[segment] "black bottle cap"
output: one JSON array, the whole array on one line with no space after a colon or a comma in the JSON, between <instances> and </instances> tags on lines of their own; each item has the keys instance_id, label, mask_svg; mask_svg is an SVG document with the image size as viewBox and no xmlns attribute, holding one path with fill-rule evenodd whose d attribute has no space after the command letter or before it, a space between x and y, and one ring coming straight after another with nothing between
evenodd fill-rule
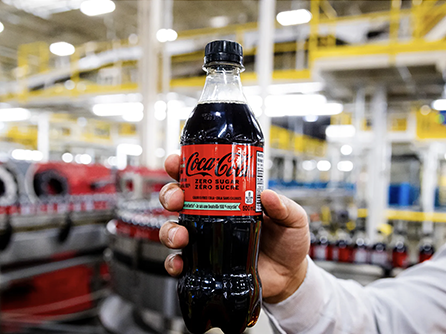
<instances>
[{"instance_id":1,"label":"black bottle cap","mask_svg":"<svg viewBox=\"0 0 446 334\"><path fill-rule=\"evenodd\" d=\"M216 40L218 41L213 41L207 44L205 48L205 53L204 64L205 66L213 62L221 62L234 63L243 66L243 48L239 43L231 41L225 40Z\"/></svg>"}]
</instances>

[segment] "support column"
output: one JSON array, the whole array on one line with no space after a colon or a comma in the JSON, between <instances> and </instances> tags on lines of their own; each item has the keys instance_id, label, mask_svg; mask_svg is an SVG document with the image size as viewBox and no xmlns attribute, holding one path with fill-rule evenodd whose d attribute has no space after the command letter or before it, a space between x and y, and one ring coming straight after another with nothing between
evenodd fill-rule
<instances>
[{"instance_id":1,"label":"support column","mask_svg":"<svg viewBox=\"0 0 446 334\"><path fill-rule=\"evenodd\" d=\"M391 158L391 146L387 139L387 93L384 86L378 86L375 91L372 101L371 108L373 115L372 122L374 139L369 164L369 174L368 187L370 191L368 193L368 211L367 232L368 236L372 242L376 239L376 231L378 226L387 222L386 215L386 211L388 203L388 197L389 177Z\"/></svg>"},{"instance_id":2,"label":"support column","mask_svg":"<svg viewBox=\"0 0 446 334\"><path fill-rule=\"evenodd\" d=\"M259 12L259 37L260 35L256 58L256 70L258 82L260 89L260 95L263 101L262 108L262 114L260 117L260 122L265 139L264 160L265 167L264 176L265 188L268 188L270 162L271 158L270 151L270 136L271 118L265 114L266 109L264 101L268 94L268 88L272 81L274 47L275 13L276 0L261 0Z\"/></svg>"},{"instance_id":3,"label":"support column","mask_svg":"<svg viewBox=\"0 0 446 334\"><path fill-rule=\"evenodd\" d=\"M302 30L299 26L295 29L297 29L296 50L296 62L295 67L296 65L296 70L302 70L306 68L305 63L305 54L306 56L305 49L305 37L303 33L303 28Z\"/></svg>"},{"instance_id":4,"label":"support column","mask_svg":"<svg viewBox=\"0 0 446 334\"><path fill-rule=\"evenodd\" d=\"M141 158L142 165L152 168L161 168L161 162L155 155L156 148L160 147L159 138L159 123L155 117L154 105L157 99L159 76L159 55L160 45L156 38L156 32L161 28L162 0L152 0L150 1L144 0L138 2L139 22L139 35L141 43L142 53L142 57L139 62L139 74L140 90L143 98L144 112L144 118L141 122L139 128L140 140L143 151Z\"/></svg>"},{"instance_id":5,"label":"support column","mask_svg":"<svg viewBox=\"0 0 446 334\"><path fill-rule=\"evenodd\" d=\"M364 123L365 117L365 88L361 87L357 92L355 98L355 110L353 118L353 124L355 128L355 135L351 144L353 150L352 157L353 165L352 178L352 182L356 183L355 201L358 208L362 208L366 200L366 197L364 189L363 184L360 180L360 175L362 170L363 164L363 159L364 157L360 155L363 151L362 138L362 128Z\"/></svg>"},{"instance_id":6,"label":"support column","mask_svg":"<svg viewBox=\"0 0 446 334\"><path fill-rule=\"evenodd\" d=\"M422 210L425 212L432 213L435 209L435 198L436 190L438 183L438 157L440 149L438 146L438 143L430 143L426 151L425 149L422 157L423 161L422 177L421 192L421 200ZM423 233L429 234L433 232L433 221L423 221Z\"/></svg>"},{"instance_id":7,"label":"support column","mask_svg":"<svg viewBox=\"0 0 446 334\"><path fill-rule=\"evenodd\" d=\"M341 160L341 156L339 148L335 145L333 144L329 144L328 148L329 152L329 156L331 161L330 178L329 183L330 181L330 186L331 188L335 188L339 187L340 183L344 181L344 177L343 172L339 171L337 166L338 164Z\"/></svg>"},{"instance_id":8,"label":"support column","mask_svg":"<svg viewBox=\"0 0 446 334\"><path fill-rule=\"evenodd\" d=\"M172 153L178 146L178 139L179 127L178 118L174 119L171 115L169 117L169 110L166 108L167 115L165 120L161 122L163 126L165 142L164 143L164 149L166 153L166 156ZM163 100L167 103L167 95L170 91L171 71L171 55L168 49L168 43L164 43L162 51L162 86ZM163 0L164 21L163 28L168 29L173 29L173 0Z\"/></svg>"},{"instance_id":9,"label":"support column","mask_svg":"<svg viewBox=\"0 0 446 334\"><path fill-rule=\"evenodd\" d=\"M37 142L37 150L42 153L42 158L41 162L49 162L50 146L50 139L49 135L50 129L50 123L51 113L41 113L38 118L37 131L38 129Z\"/></svg>"}]
</instances>

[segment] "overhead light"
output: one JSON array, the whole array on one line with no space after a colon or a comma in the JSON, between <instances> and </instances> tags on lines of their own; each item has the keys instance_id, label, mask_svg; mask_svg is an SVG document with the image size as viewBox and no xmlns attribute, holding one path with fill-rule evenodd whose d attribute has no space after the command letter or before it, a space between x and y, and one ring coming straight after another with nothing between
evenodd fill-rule
<instances>
[{"instance_id":1,"label":"overhead light","mask_svg":"<svg viewBox=\"0 0 446 334\"><path fill-rule=\"evenodd\" d=\"M100 95L93 97L91 101L95 104L114 103L136 102L141 102L142 100L142 95L139 93L133 93L129 94L114 94Z\"/></svg>"},{"instance_id":2,"label":"overhead light","mask_svg":"<svg viewBox=\"0 0 446 334\"><path fill-rule=\"evenodd\" d=\"M3 30L4 32L4 24L3 26L2 22L0 22L0 34Z\"/></svg>"},{"instance_id":3,"label":"overhead light","mask_svg":"<svg viewBox=\"0 0 446 334\"><path fill-rule=\"evenodd\" d=\"M83 164L87 165L91 163L92 161L92 157L88 154L82 154L81 156L80 154L80 159L79 159L81 164Z\"/></svg>"},{"instance_id":4,"label":"overhead light","mask_svg":"<svg viewBox=\"0 0 446 334\"><path fill-rule=\"evenodd\" d=\"M302 166L303 169L307 171L311 171L315 169L316 169L317 164L315 160L305 160L307 161L303 161Z\"/></svg>"},{"instance_id":5,"label":"overhead light","mask_svg":"<svg viewBox=\"0 0 446 334\"><path fill-rule=\"evenodd\" d=\"M40 161L44 158L42 152L35 150L16 149L12 151L11 156L16 160L35 161Z\"/></svg>"},{"instance_id":6,"label":"overhead light","mask_svg":"<svg viewBox=\"0 0 446 334\"><path fill-rule=\"evenodd\" d=\"M354 136L355 134L355 127L352 125L329 125L326 129L326 136L330 138L350 138Z\"/></svg>"},{"instance_id":7,"label":"overhead light","mask_svg":"<svg viewBox=\"0 0 446 334\"><path fill-rule=\"evenodd\" d=\"M136 156L140 156L142 153L142 148L140 145L134 144L128 144L122 143L124 144L119 144L117 147L117 151L120 152L124 153L127 155Z\"/></svg>"},{"instance_id":8,"label":"overhead light","mask_svg":"<svg viewBox=\"0 0 446 334\"><path fill-rule=\"evenodd\" d=\"M76 122L78 126L82 128L83 127L84 127L88 124L88 120L84 117L80 117L76 120L78 121Z\"/></svg>"},{"instance_id":9,"label":"overhead light","mask_svg":"<svg viewBox=\"0 0 446 334\"><path fill-rule=\"evenodd\" d=\"M304 121L307 122L316 122L318 119L319 118L318 115L308 115L304 116Z\"/></svg>"},{"instance_id":10,"label":"overhead light","mask_svg":"<svg viewBox=\"0 0 446 334\"><path fill-rule=\"evenodd\" d=\"M172 29L161 29L157 31L156 36L157 40L162 43L174 41L177 39L178 35L176 31Z\"/></svg>"},{"instance_id":11,"label":"overhead light","mask_svg":"<svg viewBox=\"0 0 446 334\"><path fill-rule=\"evenodd\" d=\"M117 164L117 157L115 156L111 156L107 159L107 163L111 166L116 166Z\"/></svg>"},{"instance_id":12,"label":"overhead light","mask_svg":"<svg viewBox=\"0 0 446 334\"><path fill-rule=\"evenodd\" d=\"M61 1L47 0L1 0L6 4L14 6L18 9L31 14L45 19L49 19L52 14L60 13L69 11L79 8L82 0L65 0ZM12 19L17 20L14 16Z\"/></svg>"},{"instance_id":13,"label":"overhead light","mask_svg":"<svg viewBox=\"0 0 446 334\"><path fill-rule=\"evenodd\" d=\"M331 102L325 104L321 106L315 106L314 113L315 114L321 116L326 116L337 115L343 112L343 104L339 103Z\"/></svg>"},{"instance_id":14,"label":"overhead light","mask_svg":"<svg viewBox=\"0 0 446 334\"><path fill-rule=\"evenodd\" d=\"M344 172L349 172L353 170L353 163L350 161L340 161L339 163L338 161L337 168L338 170Z\"/></svg>"},{"instance_id":15,"label":"overhead light","mask_svg":"<svg viewBox=\"0 0 446 334\"><path fill-rule=\"evenodd\" d=\"M347 145L343 145L340 150L341 154L348 156L349 155L353 152L353 150L352 146L345 144Z\"/></svg>"},{"instance_id":16,"label":"overhead light","mask_svg":"<svg viewBox=\"0 0 446 334\"><path fill-rule=\"evenodd\" d=\"M67 152L63 154L61 158L62 158L62 162L63 161L66 163L71 163L73 160L73 155L71 153Z\"/></svg>"},{"instance_id":17,"label":"overhead light","mask_svg":"<svg viewBox=\"0 0 446 334\"><path fill-rule=\"evenodd\" d=\"M37 150L33 150L35 151L31 151L31 160L34 161L41 161L43 158L43 153Z\"/></svg>"},{"instance_id":18,"label":"overhead light","mask_svg":"<svg viewBox=\"0 0 446 334\"><path fill-rule=\"evenodd\" d=\"M80 7L80 11L84 14L88 16L96 16L105 14L113 12L116 8L116 6L114 2L110 0L87 0L83 2L82 2Z\"/></svg>"},{"instance_id":19,"label":"overhead light","mask_svg":"<svg viewBox=\"0 0 446 334\"><path fill-rule=\"evenodd\" d=\"M75 82L71 80L67 80L64 84L64 87L68 90L73 90L76 86Z\"/></svg>"},{"instance_id":20,"label":"overhead light","mask_svg":"<svg viewBox=\"0 0 446 334\"><path fill-rule=\"evenodd\" d=\"M105 103L101 104L98 104L94 105L92 109L93 113L97 116L103 117L122 116L124 112L124 103Z\"/></svg>"},{"instance_id":21,"label":"overhead light","mask_svg":"<svg viewBox=\"0 0 446 334\"><path fill-rule=\"evenodd\" d=\"M7 108L5 109L0 109L0 122L6 122L23 121L28 119L32 116L29 110L21 108Z\"/></svg>"},{"instance_id":22,"label":"overhead light","mask_svg":"<svg viewBox=\"0 0 446 334\"><path fill-rule=\"evenodd\" d=\"M122 116L123 120L129 122L140 122L144 117L144 115L143 110L127 110Z\"/></svg>"},{"instance_id":23,"label":"overhead light","mask_svg":"<svg viewBox=\"0 0 446 334\"><path fill-rule=\"evenodd\" d=\"M446 110L446 99L439 99L434 101L433 100L431 107L436 110L441 111Z\"/></svg>"},{"instance_id":24,"label":"overhead light","mask_svg":"<svg viewBox=\"0 0 446 334\"><path fill-rule=\"evenodd\" d=\"M134 45L138 44L139 39L137 34L132 33L132 34L129 35L128 40L130 44Z\"/></svg>"},{"instance_id":25,"label":"overhead light","mask_svg":"<svg viewBox=\"0 0 446 334\"><path fill-rule=\"evenodd\" d=\"M92 161L92 157L88 154L77 154L74 159L76 163L81 164L89 165Z\"/></svg>"},{"instance_id":26,"label":"overhead light","mask_svg":"<svg viewBox=\"0 0 446 334\"><path fill-rule=\"evenodd\" d=\"M286 26L304 24L309 23L312 18L312 13L305 9L297 9L299 10L294 10L281 12L277 14L276 18L279 23L284 26Z\"/></svg>"},{"instance_id":27,"label":"overhead light","mask_svg":"<svg viewBox=\"0 0 446 334\"><path fill-rule=\"evenodd\" d=\"M295 94L299 93L306 94L310 94L319 92L323 90L325 86L323 82L301 82L297 83L273 84L268 87L268 93L272 95ZM248 95L256 95L260 94L260 87L257 85L253 86L244 86L244 92Z\"/></svg>"},{"instance_id":28,"label":"overhead light","mask_svg":"<svg viewBox=\"0 0 446 334\"><path fill-rule=\"evenodd\" d=\"M143 116L144 105L139 102L129 102L127 103L103 103L95 104L92 109L94 114L101 117L105 117L122 116L123 119L130 122L137 122L141 120Z\"/></svg>"},{"instance_id":29,"label":"overhead light","mask_svg":"<svg viewBox=\"0 0 446 334\"><path fill-rule=\"evenodd\" d=\"M321 160L317 162L317 169L320 171L329 171L331 168L331 163L327 160Z\"/></svg>"},{"instance_id":30,"label":"overhead light","mask_svg":"<svg viewBox=\"0 0 446 334\"><path fill-rule=\"evenodd\" d=\"M50 46L50 52L58 56L68 56L74 54L75 50L75 48L72 44L65 42L55 42L57 43L52 43Z\"/></svg>"},{"instance_id":31,"label":"overhead light","mask_svg":"<svg viewBox=\"0 0 446 334\"><path fill-rule=\"evenodd\" d=\"M279 108L283 107L288 109L291 107L294 109L307 109L315 105L321 105L326 103L327 101L326 97L320 94L292 94L288 95L271 95L267 96L265 100L265 104L266 108Z\"/></svg>"},{"instance_id":32,"label":"overhead light","mask_svg":"<svg viewBox=\"0 0 446 334\"><path fill-rule=\"evenodd\" d=\"M327 103L326 97L320 94L291 94L289 95L270 95L265 100L266 110L266 114L271 117L296 116L300 116L315 115L319 116L328 115L335 115L341 113L343 110L343 105L340 103Z\"/></svg>"},{"instance_id":33,"label":"overhead light","mask_svg":"<svg viewBox=\"0 0 446 334\"><path fill-rule=\"evenodd\" d=\"M229 24L230 20L228 16L217 16L210 18L209 22L211 27L216 28L221 28L226 26Z\"/></svg>"},{"instance_id":34,"label":"overhead light","mask_svg":"<svg viewBox=\"0 0 446 334\"><path fill-rule=\"evenodd\" d=\"M424 116L428 115L431 111L431 108L427 105L423 105L420 109L420 113Z\"/></svg>"}]
</instances>

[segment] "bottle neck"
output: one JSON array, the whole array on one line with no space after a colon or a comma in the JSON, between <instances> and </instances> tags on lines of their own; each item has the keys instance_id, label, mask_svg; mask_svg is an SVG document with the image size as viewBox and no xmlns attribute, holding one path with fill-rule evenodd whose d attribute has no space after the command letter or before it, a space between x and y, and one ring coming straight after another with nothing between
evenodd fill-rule
<instances>
[{"instance_id":1,"label":"bottle neck","mask_svg":"<svg viewBox=\"0 0 446 334\"><path fill-rule=\"evenodd\" d=\"M207 73L205 85L201 96L198 103L223 102L231 102L246 103L246 99L243 93L240 76L243 67L232 65L215 64L204 67L204 69Z\"/></svg>"}]
</instances>

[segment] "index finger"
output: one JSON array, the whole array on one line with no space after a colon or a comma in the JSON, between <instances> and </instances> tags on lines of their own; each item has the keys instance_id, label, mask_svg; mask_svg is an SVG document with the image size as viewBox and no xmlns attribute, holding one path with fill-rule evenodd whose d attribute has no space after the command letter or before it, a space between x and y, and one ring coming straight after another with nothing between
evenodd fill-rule
<instances>
[{"instance_id":1,"label":"index finger","mask_svg":"<svg viewBox=\"0 0 446 334\"><path fill-rule=\"evenodd\" d=\"M176 154L170 154L166 159L164 163L165 169L169 176L178 181L179 179L179 173L180 165L181 159L180 161L180 156Z\"/></svg>"}]
</instances>

